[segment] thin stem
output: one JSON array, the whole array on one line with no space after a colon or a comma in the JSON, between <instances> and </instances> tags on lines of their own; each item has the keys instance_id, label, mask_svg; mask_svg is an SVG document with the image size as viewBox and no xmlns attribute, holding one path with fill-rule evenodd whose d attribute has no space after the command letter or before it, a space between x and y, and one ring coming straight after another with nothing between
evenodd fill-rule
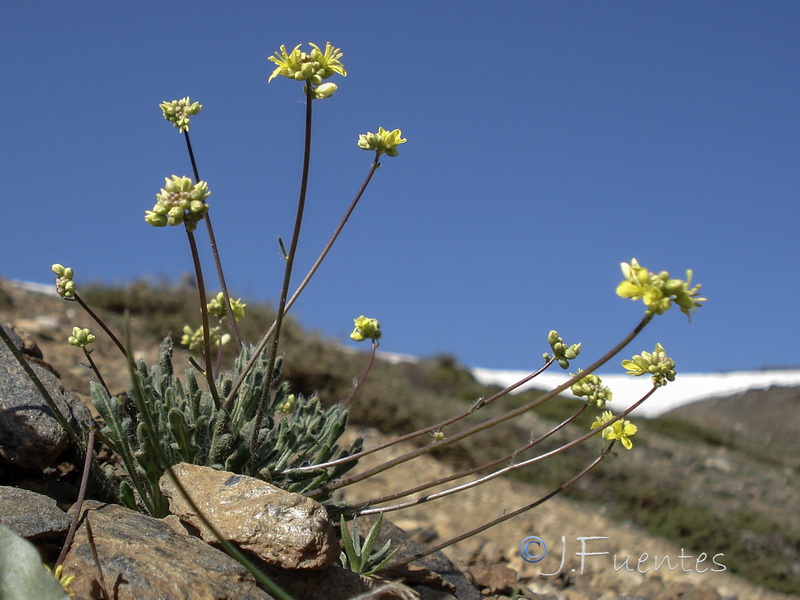
<instances>
[{"instance_id":1,"label":"thin stem","mask_svg":"<svg viewBox=\"0 0 800 600\"><path fill-rule=\"evenodd\" d=\"M368 514L360 509L398 499L437 486L492 468L502 463L506 462L523 453L547 439L573 421L587 409L588 405L584 403L575 413L541 436L531 439L528 443L510 453L482 465L458 472L448 476L399 492L368 501L351 508L358 508L357 514Z\"/></svg>"},{"instance_id":2,"label":"thin stem","mask_svg":"<svg viewBox=\"0 0 800 600\"><path fill-rule=\"evenodd\" d=\"M544 460L578 445L597 435L615 422L623 418L650 397L658 387L653 387L649 392L625 411L599 428L593 430L553 450L518 463L513 464L493 472L479 479L436 493L414 500L387 507L361 510L358 514L363 515L393 511L432 501L485 483L500 476Z\"/></svg>"},{"instance_id":3,"label":"thin stem","mask_svg":"<svg viewBox=\"0 0 800 600\"><path fill-rule=\"evenodd\" d=\"M311 497L327 493L368 478L388 469L436 449L451 444L520 415L556 396L569 388L575 383L596 370L611 359L636 337L652 319L653 313L648 313L632 331L620 342L608 352L586 369L555 388L536 399L504 414L462 431L442 441L436 441L351 477L327 484L308 493Z\"/></svg>"},{"instance_id":4,"label":"thin stem","mask_svg":"<svg viewBox=\"0 0 800 600\"><path fill-rule=\"evenodd\" d=\"M536 501L528 505L486 523L465 533L450 539L436 546L427 549L403 560L392 563L381 569L382 572L406 565L484 531L494 526L528 511L542 504L551 498L565 490L592 470L604 459L608 456L614 444L612 441L601 455L575 476Z\"/></svg>"},{"instance_id":5,"label":"thin stem","mask_svg":"<svg viewBox=\"0 0 800 600\"><path fill-rule=\"evenodd\" d=\"M105 388L108 392L108 387L95 363L91 357L91 352L84 347L83 350L91 368L98 379L103 388Z\"/></svg>"},{"instance_id":6,"label":"thin stem","mask_svg":"<svg viewBox=\"0 0 800 600\"><path fill-rule=\"evenodd\" d=\"M209 238L209 242L214 260L218 277L228 313L230 318L232 331L239 347L243 345L236 320L231 306L229 293L226 284L216 241L209 212L204 217ZM185 130L184 135L195 179L195 183L199 183L200 178L192 147L188 130Z\"/></svg>"},{"instance_id":7,"label":"thin stem","mask_svg":"<svg viewBox=\"0 0 800 600\"><path fill-rule=\"evenodd\" d=\"M95 439L95 431L93 428L89 430L87 442L85 460L76 505L70 526L63 546L54 566L57 567L62 564L71 545L80 519L81 509L85 496L92 463L92 456Z\"/></svg>"},{"instance_id":8,"label":"thin stem","mask_svg":"<svg viewBox=\"0 0 800 600\"><path fill-rule=\"evenodd\" d=\"M203 374L206 380L216 408L220 409L221 403L214 379L213 359L210 338L210 333L208 312L204 280L196 240L193 232L187 228L186 232L189 243L195 271L201 311L204 340L204 364Z\"/></svg>"},{"instance_id":9,"label":"thin stem","mask_svg":"<svg viewBox=\"0 0 800 600\"><path fill-rule=\"evenodd\" d=\"M332 247L364 193L375 172L380 165L377 155L362 185L345 214L326 245L302 281L286 304L284 314L289 311L294 303L313 277ZM227 397L224 408L229 409L240 386L263 350L266 346L275 330L275 322L261 339L251 359L246 364Z\"/></svg>"},{"instance_id":10,"label":"thin stem","mask_svg":"<svg viewBox=\"0 0 800 600\"><path fill-rule=\"evenodd\" d=\"M111 339L126 358L127 356L125 348L118 338L116 336L91 308L87 305L76 291L74 294L74 298L78 303L89 315L94 321L98 323L101 327Z\"/></svg>"},{"instance_id":11,"label":"thin stem","mask_svg":"<svg viewBox=\"0 0 800 600\"><path fill-rule=\"evenodd\" d=\"M348 408L350 403L362 386L368 375L374 362L376 350L378 346L377 342L373 340L372 343L371 351L368 362L361 376L346 399L340 403L340 407L344 409Z\"/></svg>"},{"instance_id":12,"label":"thin stem","mask_svg":"<svg viewBox=\"0 0 800 600\"><path fill-rule=\"evenodd\" d=\"M306 101L305 134L303 163L299 196L294 227L289 250L286 261L283 283L281 288L279 305L274 325L274 331L265 382L262 391L250 439L251 457L255 458L256 442L269 399L274 376L274 368L276 362L283 320L287 310L287 298L294 262L296 255L303 218L306 198L310 163L312 123L312 110L314 93L310 85L306 85ZM258 356L260 350L254 354L254 358Z\"/></svg>"},{"instance_id":13,"label":"thin stem","mask_svg":"<svg viewBox=\"0 0 800 600\"><path fill-rule=\"evenodd\" d=\"M549 367L556 359L551 359L539 369L491 396L487 399L482 399L465 411L438 423L392 439L352 455L317 465L316 468L326 468L350 462L405 441L410 440L433 431L437 431L462 419L511 392L522 385L530 381ZM282 473L300 472L311 469L311 467L298 467L293 469L288 469Z\"/></svg>"}]
</instances>

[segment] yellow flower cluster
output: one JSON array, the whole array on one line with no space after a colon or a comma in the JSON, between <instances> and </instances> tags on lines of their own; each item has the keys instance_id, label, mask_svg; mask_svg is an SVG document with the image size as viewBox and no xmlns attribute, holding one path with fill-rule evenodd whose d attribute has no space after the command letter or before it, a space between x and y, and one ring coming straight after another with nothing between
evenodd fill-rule
<instances>
[{"instance_id":1,"label":"yellow flower cluster","mask_svg":"<svg viewBox=\"0 0 800 600\"><path fill-rule=\"evenodd\" d=\"M208 211L209 207L204 201L210 194L206 181L201 181L195 184L187 177L181 177L174 175L170 178L165 178L165 185L157 196L157 202L151 211L146 211L145 222L157 227L163 227L167 225L175 226L184 223L188 231L193 231Z\"/></svg>"},{"instance_id":2,"label":"yellow flower cluster","mask_svg":"<svg viewBox=\"0 0 800 600\"><path fill-rule=\"evenodd\" d=\"M408 141L402 137L402 133L400 129L389 131L379 126L378 134L370 132L359 135L358 142L358 147L367 150L376 150L378 154L385 153L389 156L398 156L397 146Z\"/></svg>"},{"instance_id":3,"label":"yellow flower cluster","mask_svg":"<svg viewBox=\"0 0 800 600\"><path fill-rule=\"evenodd\" d=\"M637 433L637 427L629 421L625 419L620 419L610 426L603 429L602 434L603 439L608 441L619 440L622 444L624 448L630 450L634 444L629 438ZM595 429L603 426L614 418L613 414L609 411L604 411L602 416L596 417L596 421L591 425L591 429Z\"/></svg>"},{"instance_id":4,"label":"yellow flower cluster","mask_svg":"<svg viewBox=\"0 0 800 600\"><path fill-rule=\"evenodd\" d=\"M346 72L340 60L343 54L339 48L335 48L328 42L323 52L316 44L309 43L312 49L309 53L300 50L301 45L297 45L291 52L287 52L286 47L282 44L279 51L267 59L277 65L268 80L270 82L279 75L299 81L304 81L313 86L321 86L317 89L318 97L329 97L337 87L332 84L324 88L321 85L323 81L335 74L346 76Z\"/></svg>"},{"instance_id":5,"label":"yellow flower cluster","mask_svg":"<svg viewBox=\"0 0 800 600\"><path fill-rule=\"evenodd\" d=\"M159 105L166 120L173 123L174 127L178 128L181 133L189 131L189 116L199 113L203 106L197 102L191 103L188 96L182 99L169 102L165 101Z\"/></svg>"},{"instance_id":6,"label":"yellow flower cluster","mask_svg":"<svg viewBox=\"0 0 800 600\"><path fill-rule=\"evenodd\" d=\"M668 357L662 345L657 343L653 353L644 352L640 355L635 355L630 359L622 361L622 365L626 370L626 374L637 376L646 375L652 375L653 384L657 387L665 386L669 381L674 381L676 376L675 362Z\"/></svg>"},{"instance_id":7,"label":"yellow flower cluster","mask_svg":"<svg viewBox=\"0 0 800 600\"><path fill-rule=\"evenodd\" d=\"M209 314L215 316L220 319L222 319L227 315L227 311L224 305L224 296L223 292L219 292L213 300L207 304ZM246 304L241 301L241 298L237 299L230 298L230 305L236 321L238 321L244 317Z\"/></svg>"},{"instance_id":8,"label":"yellow flower cluster","mask_svg":"<svg viewBox=\"0 0 800 600\"><path fill-rule=\"evenodd\" d=\"M686 281L670 278L669 273L665 271L655 274L640 266L637 260L633 258L630 264L621 262L621 267L625 280L618 285L616 292L619 296L634 300L642 299L647 307L648 313L662 314L670 308L673 302L679 306L681 311L690 318L692 313L708 299L699 297L700 285L691 286L692 270L686 270Z\"/></svg>"},{"instance_id":9,"label":"yellow flower cluster","mask_svg":"<svg viewBox=\"0 0 800 600\"><path fill-rule=\"evenodd\" d=\"M362 315L355 319L354 320L355 327L353 332L350 334L350 338L356 341L363 341L366 339L371 339L376 342L381 336L380 324L378 320L373 318L368 318Z\"/></svg>"}]
</instances>

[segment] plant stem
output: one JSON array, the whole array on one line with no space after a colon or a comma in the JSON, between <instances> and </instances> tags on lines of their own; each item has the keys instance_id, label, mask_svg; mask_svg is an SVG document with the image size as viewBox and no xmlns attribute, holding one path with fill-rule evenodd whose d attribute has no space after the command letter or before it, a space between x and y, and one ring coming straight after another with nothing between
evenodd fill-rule
<instances>
[{"instance_id":1,"label":"plant stem","mask_svg":"<svg viewBox=\"0 0 800 600\"><path fill-rule=\"evenodd\" d=\"M76 291L74 294L74 298L78 303L90 316L94 321L98 323L115 344L125 357L127 358L127 354L125 348L117 337L99 317L83 300Z\"/></svg>"},{"instance_id":2,"label":"plant stem","mask_svg":"<svg viewBox=\"0 0 800 600\"><path fill-rule=\"evenodd\" d=\"M202 318L202 323L204 339L204 367L203 374L206 380L217 410L221 407L221 403L214 379L214 373L207 303L204 281L198 250L194 233L187 228L186 232L189 243L194 266Z\"/></svg>"},{"instance_id":3,"label":"plant stem","mask_svg":"<svg viewBox=\"0 0 800 600\"><path fill-rule=\"evenodd\" d=\"M283 283L281 289L278 309L273 327L274 331L266 376L253 426L250 440L251 458L255 459L258 435L270 396L284 315L286 314L288 292L302 224L306 198L310 164L312 121L312 110L314 93L310 85L306 85L306 104L304 154L300 188L294 227L286 262ZM253 354L254 358L258 356L260 350Z\"/></svg>"},{"instance_id":4,"label":"plant stem","mask_svg":"<svg viewBox=\"0 0 800 600\"><path fill-rule=\"evenodd\" d=\"M329 252L364 193L374 174L380 165L377 155L362 185L330 239L302 281L286 304L284 314L289 311L291 307L308 284ZM275 330L275 323L272 324L257 346L251 358L245 366L233 386L226 399L224 407L228 410L232 404L238 390L247 375L263 350L266 346Z\"/></svg>"},{"instance_id":5,"label":"plant stem","mask_svg":"<svg viewBox=\"0 0 800 600\"><path fill-rule=\"evenodd\" d=\"M352 455L314 466L313 468L326 468L353 461L402 442L407 441L424 434L439 430L466 417L474 412L504 396L539 375L551 365L555 359L551 359L539 369L484 400L478 402L465 411L438 423L392 439ZM298 467L293 469L288 469L282 473L299 472L312 469L312 467Z\"/></svg>"},{"instance_id":6,"label":"plant stem","mask_svg":"<svg viewBox=\"0 0 800 600\"><path fill-rule=\"evenodd\" d=\"M628 415L633 410L650 397L658 388L654 386L647 394L619 415L601 427L593 430L553 450L540 455L495 471L479 479L439 492L414 500L388 507L381 508L367 509L358 512L359 515L364 515L398 510L434 500L478 486L504 474L514 471L546 459L580 444L592 437L598 435L602 430Z\"/></svg>"},{"instance_id":7,"label":"plant stem","mask_svg":"<svg viewBox=\"0 0 800 600\"><path fill-rule=\"evenodd\" d=\"M431 547L422 552L417 553L405 559L389 564L380 571L385 572L406 565L484 531L494 526L528 511L542 504L546 501L565 490L588 473L607 457L615 442L611 442L601 455L575 476L536 501L528 505L486 523L465 533L450 539L436 546Z\"/></svg>"},{"instance_id":8,"label":"plant stem","mask_svg":"<svg viewBox=\"0 0 800 600\"><path fill-rule=\"evenodd\" d=\"M372 343L370 356L367 364L361 376L346 399L340 403L340 407L344 409L348 408L350 403L362 386L368 375L374 362L376 350L378 346L377 342L373 340Z\"/></svg>"},{"instance_id":9,"label":"plant stem","mask_svg":"<svg viewBox=\"0 0 800 600\"><path fill-rule=\"evenodd\" d=\"M565 391L575 383L599 368L618 353L639 334L652 319L653 313L648 313L632 331L620 342L608 352L586 369L537 399L504 414L462 431L442 441L434 442L395 458L361 473L338 481L327 484L307 493L311 497L324 494L368 478L388 469L436 449L448 445L522 414Z\"/></svg>"},{"instance_id":10,"label":"plant stem","mask_svg":"<svg viewBox=\"0 0 800 600\"><path fill-rule=\"evenodd\" d=\"M63 546L54 566L56 567L62 564L71 545L80 519L81 509L85 496L92 463L92 456L95 439L95 431L93 428L89 430L86 449L86 454L77 501L76 501L71 523Z\"/></svg>"},{"instance_id":11,"label":"plant stem","mask_svg":"<svg viewBox=\"0 0 800 600\"><path fill-rule=\"evenodd\" d=\"M357 514L369 514L359 509L398 499L437 486L495 467L499 464L507 462L547 439L573 421L585 411L588 405L584 403L575 413L541 436L532 439L526 444L510 453L482 465L458 472L448 476L399 492L368 501L353 508L358 508Z\"/></svg>"},{"instance_id":12,"label":"plant stem","mask_svg":"<svg viewBox=\"0 0 800 600\"><path fill-rule=\"evenodd\" d=\"M209 211L204 218L206 225L209 238L209 242L214 260L218 277L229 317L231 322L231 327L238 345L241 349L243 343L242 342L237 323L231 306L229 293L227 287L216 242ZM188 130L185 130L184 135L195 179L195 183L199 183L200 178L194 155Z\"/></svg>"},{"instance_id":13,"label":"plant stem","mask_svg":"<svg viewBox=\"0 0 800 600\"><path fill-rule=\"evenodd\" d=\"M89 363L91 369L92 369L101 385L108 391L108 387L95 363L91 357L91 352L84 347L84 353Z\"/></svg>"}]
</instances>

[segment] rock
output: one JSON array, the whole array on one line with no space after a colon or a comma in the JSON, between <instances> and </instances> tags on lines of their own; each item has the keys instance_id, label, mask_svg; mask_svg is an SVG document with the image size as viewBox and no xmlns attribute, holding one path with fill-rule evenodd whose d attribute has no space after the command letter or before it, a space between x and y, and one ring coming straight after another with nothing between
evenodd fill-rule
<instances>
[{"instance_id":1,"label":"rock","mask_svg":"<svg viewBox=\"0 0 800 600\"><path fill-rule=\"evenodd\" d=\"M333 526L324 507L314 500L301 495L288 492L258 479L185 463L172 467L175 473L199 508L226 539L253 553L267 563L287 569L320 569L328 567L339 557L339 546ZM161 490L169 500L171 512L197 529L204 540L214 543L217 539L202 523L168 475L164 474L159 483Z\"/></svg>"},{"instance_id":2,"label":"rock","mask_svg":"<svg viewBox=\"0 0 800 600\"><path fill-rule=\"evenodd\" d=\"M4 486L0 486L0 522L22 537L32 540L38 540L56 537L65 534L70 524L70 517L63 511L57 507L56 501L46 496L27 490Z\"/></svg>"},{"instance_id":3,"label":"rock","mask_svg":"<svg viewBox=\"0 0 800 600\"><path fill-rule=\"evenodd\" d=\"M51 464L68 446L67 434L58 423L33 383L5 344L0 341L0 458L18 468L31 471L43 469ZM52 372L30 360L33 370L42 382L60 410L76 431L80 431L83 425L91 421L90 413L77 396L64 388L59 379Z\"/></svg>"},{"instance_id":4,"label":"rock","mask_svg":"<svg viewBox=\"0 0 800 600\"><path fill-rule=\"evenodd\" d=\"M140 600L144 598L178 598L190 600L222 599L251 600L266 600L272 597L258 587L252 575L231 557L197 539L178 534L162 521L117 505L88 501L83 506L81 521L72 545L64 561L64 573L77 576L71 587L77 598L99 598L104 586L110 597L120 600ZM94 556L95 551L102 567L102 584ZM87 522L91 528L91 542L87 528Z\"/></svg>"},{"instance_id":5,"label":"rock","mask_svg":"<svg viewBox=\"0 0 800 600\"><path fill-rule=\"evenodd\" d=\"M519 576L517 572L507 566L500 564L489 564L485 565L477 565L469 567L476 585L481 589L491 594L501 594L510 595L518 584Z\"/></svg>"}]
</instances>

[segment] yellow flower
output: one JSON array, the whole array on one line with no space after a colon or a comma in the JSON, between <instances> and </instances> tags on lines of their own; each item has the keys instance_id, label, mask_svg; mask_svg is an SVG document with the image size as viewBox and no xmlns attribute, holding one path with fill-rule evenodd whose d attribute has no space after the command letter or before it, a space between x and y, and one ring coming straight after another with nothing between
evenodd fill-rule
<instances>
[{"instance_id":1,"label":"yellow flower","mask_svg":"<svg viewBox=\"0 0 800 600\"><path fill-rule=\"evenodd\" d=\"M53 572L47 565L44 565L47 570L51 572L58 581L62 588L67 594L71 598L75 598L75 594L68 588L75 579L76 579L76 575L70 575L68 576L63 574L63 569L62 565L58 565Z\"/></svg>"},{"instance_id":2,"label":"yellow flower","mask_svg":"<svg viewBox=\"0 0 800 600\"><path fill-rule=\"evenodd\" d=\"M633 444L629 437L636 435L638 428L629 421L625 419L620 419L610 426L603 429L602 434L603 439L608 441L619 440L622 444L624 448L630 450ZM591 429L595 429L603 426L614 418L613 414L609 411L604 411L603 415L596 418L595 422L591 425Z\"/></svg>"},{"instance_id":3,"label":"yellow flower","mask_svg":"<svg viewBox=\"0 0 800 600\"><path fill-rule=\"evenodd\" d=\"M373 318L368 318L362 315L354 320L355 327L354 331L350 334L350 338L356 341L363 341L366 339L371 339L376 342L381 336L380 324L378 320Z\"/></svg>"},{"instance_id":4,"label":"yellow flower","mask_svg":"<svg viewBox=\"0 0 800 600\"><path fill-rule=\"evenodd\" d=\"M626 374L637 376L646 375L651 375L654 385L658 387L666 385L668 381L674 381L676 376L675 362L667 356L663 346L658 342L653 353L644 352L640 355L634 355L630 360L623 360L621 364L626 370Z\"/></svg>"},{"instance_id":5,"label":"yellow flower","mask_svg":"<svg viewBox=\"0 0 800 600\"><path fill-rule=\"evenodd\" d=\"M692 270L687 270L687 277L686 281L670 278L669 273L665 271L655 274L640 266L637 260L633 258L630 264L621 262L621 267L625 280L618 285L616 292L619 296L634 300L642 299L646 306L648 313L662 314L668 310L673 302L677 304L682 312L690 318L692 313L708 299L699 297L700 284L691 288Z\"/></svg>"},{"instance_id":6,"label":"yellow flower","mask_svg":"<svg viewBox=\"0 0 800 600\"><path fill-rule=\"evenodd\" d=\"M332 46L328 41L323 52L316 44L308 43L313 49L307 53L300 50L300 45L296 46L291 52L287 52L286 47L282 44L279 51L267 59L277 65L268 79L268 83L279 75L299 81L304 81L313 86L319 86L323 80L328 78L335 74L346 76L346 72L340 60L343 55L340 49ZM334 91L326 88L330 93Z\"/></svg>"},{"instance_id":7,"label":"yellow flower","mask_svg":"<svg viewBox=\"0 0 800 600\"><path fill-rule=\"evenodd\" d=\"M397 146L407 141L402 135L401 130L397 129L389 131L379 126L378 134L369 132L359 135L357 145L364 150L376 150L378 154L385 153L389 156L398 156Z\"/></svg>"},{"instance_id":8,"label":"yellow flower","mask_svg":"<svg viewBox=\"0 0 800 600\"><path fill-rule=\"evenodd\" d=\"M207 304L208 312L212 315L222 319L228 314L224 306L224 296L223 292L219 292L213 300ZM236 299L230 298L230 305L236 321L239 321L245 314L245 308L247 304L242 302L241 299Z\"/></svg>"}]
</instances>

